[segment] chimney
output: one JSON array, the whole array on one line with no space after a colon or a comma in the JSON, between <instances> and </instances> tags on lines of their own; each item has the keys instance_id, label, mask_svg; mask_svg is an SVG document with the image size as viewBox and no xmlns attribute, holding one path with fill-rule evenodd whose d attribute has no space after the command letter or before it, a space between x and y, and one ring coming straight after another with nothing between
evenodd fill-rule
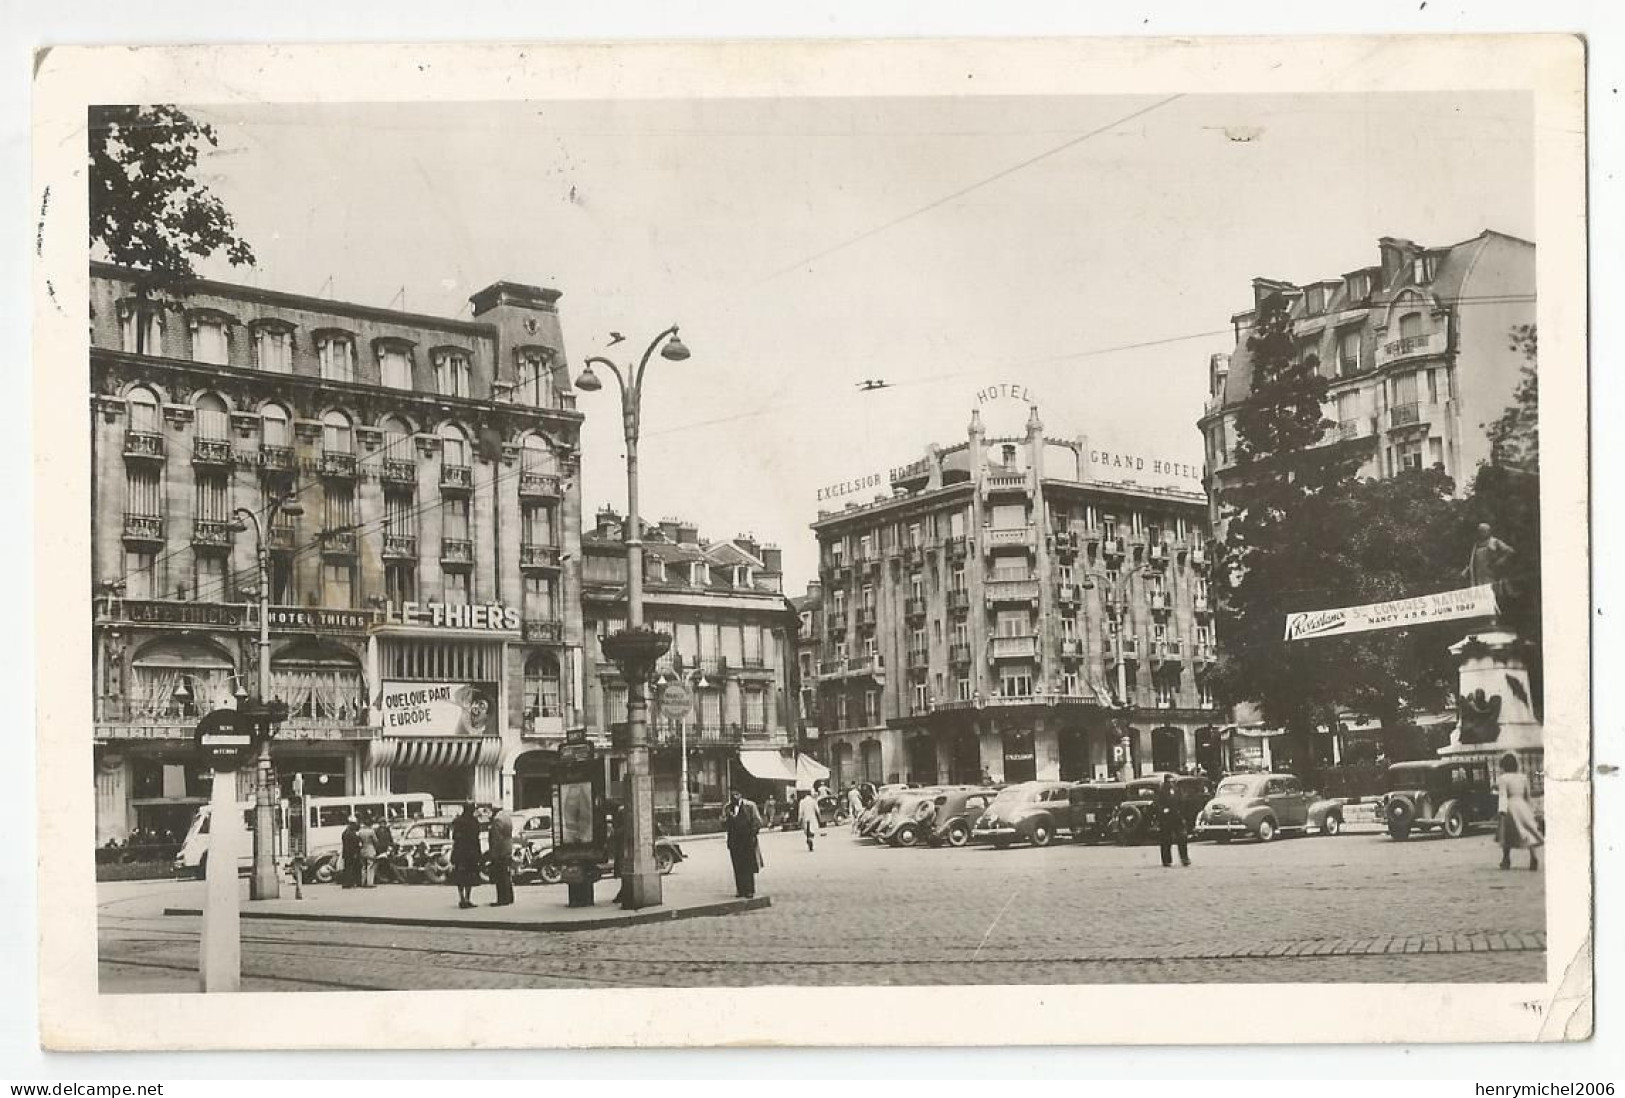
<instances>
[{"instance_id":1,"label":"chimney","mask_svg":"<svg viewBox=\"0 0 1625 1098\"><path fill-rule=\"evenodd\" d=\"M598 510L596 518L596 531L600 537L618 539L622 538L622 523L621 516L613 507L605 506Z\"/></svg>"},{"instance_id":2,"label":"chimney","mask_svg":"<svg viewBox=\"0 0 1625 1098\"><path fill-rule=\"evenodd\" d=\"M680 522L673 518L662 518L659 524L659 529L662 536L666 541L676 544L679 540Z\"/></svg>"},{"instance_id":3,"label":"chimney","mask_svg":"<svg viewBox=\"0 0 1625 1098\"><path fill-rule=\"evenodd\" d=\"M737 534L734 540L736 545L752 556L760 557L760 547L753 534Z\"/></svg>"},{"instance_id":4,"label":"chimney","mask_svg":"<svg viewBox=\"0 0 1625 1098\"><path fill-rule=\"evenodd\" d=\"M760 555L764 562L764 567L767 572L782 573L782 551L778 546L762 546Z\"/></svg>"},{"instance_id":5,"label":"chimney","mask_svg":"<svg viewBox=\"0 0 1625 1098\"><path fill-rule=\"evenodd\" d=\"M679 521L677 528L677 543L685 545L697 545L699 540L697 526L685 522Z\"/></svg>"},{"instance_id":6,"label":"chimney","mask_svg":"<svg viewBox=\"0 0 1625 1098\"><path fill-rule=\"evenodd\" d=\"M1389 288L1397 286L1404 280L1418 252L1416 244L1409 239L1390 237L1381 237L1379 243L1382 287Z\"/></svg>"}]
</instances>

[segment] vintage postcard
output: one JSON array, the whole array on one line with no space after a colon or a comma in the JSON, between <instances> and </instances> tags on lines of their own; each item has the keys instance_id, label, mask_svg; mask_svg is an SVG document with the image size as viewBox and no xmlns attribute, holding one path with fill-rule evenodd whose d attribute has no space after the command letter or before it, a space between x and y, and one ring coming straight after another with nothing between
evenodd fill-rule
<instances>
[{"instance_id":1,"label":"vintage postcard","mask_svg":"<svg viewBox=\"0 0 1625 1098\"><path fill-rule=\"evenodd\" d=\"M42 1041L57 1049L1558 1041L1588 1038L1592 1021L1583 45L1572 37L64 48L37 56L35 180Z\"/></svg>"}]
</instances>

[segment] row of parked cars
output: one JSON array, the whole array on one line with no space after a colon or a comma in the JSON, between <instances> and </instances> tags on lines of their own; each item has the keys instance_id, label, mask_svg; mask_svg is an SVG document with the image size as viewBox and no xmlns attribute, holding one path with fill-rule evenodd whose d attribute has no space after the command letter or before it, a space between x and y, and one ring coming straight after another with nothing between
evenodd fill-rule
<instances>
[{"instance_id":1,"label":"row of parked cars","mask_svg":"<svg viewBox=\"0 0 1625 1098\"><path fill-rule=\"evenodd\" d=\"M857 834L894 846L941 845L961 847L976 841L1002 848L1021 842L1044 848L1064 836L1078 843L1140 843L1160 840L1160 821L1153 804L1165 776L1159 773L1128 781L1095 782L1033 781L1002 787L970 785L883 789L854 824ZM1347 799L1320 797L1290 773L1250 773L1225 776L1216 785L1203 776L1170 775L1174 800L1188 836L1225 843L1244 837L1269 842L1281 835L1316 833L1336 836L1343 828ZM1416 831L1437 828L1448 837L1459 837L1473 826L1495 822L1496 795L1485 764L1443 760L1401 763L1389 768L1386 792L1372 803L1375 818L1398 841Z\"/></svg>"}]
</instances>

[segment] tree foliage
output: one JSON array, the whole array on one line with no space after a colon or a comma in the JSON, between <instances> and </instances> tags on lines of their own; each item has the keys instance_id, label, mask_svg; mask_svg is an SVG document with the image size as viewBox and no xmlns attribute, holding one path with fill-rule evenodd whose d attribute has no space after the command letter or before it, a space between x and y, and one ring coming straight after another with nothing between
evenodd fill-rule
<instances>
[{"instance_id":1,"label":"tree foliage","mask_svg":"<svg viewBox=\"0 0 1625 1098\"><path fill-rule=\"evenodd\" d=\"M1237 413L1237 462L1232 484L1220 492L1227 519L1216 571L1223 656L1214 673L1214 689L1223 703L1255 703L1267 723L1286 730L1285 752L1300 769L1314 768L1310 736L1343 706L1389 722L1400 722L1411 708L1441 700L1453 676L1439 630L1413 629L1289 643L1283 639L1286 614L1412 596L1454 587L1452 484L1441 471L1415 471L1383 481L1358 481L1359 444L1326 443L1333 423L1322 415L1329 385L1313 357L1297 357L1286 299L1276 295L1263 302L1248 346L1253 362L1252 392Z\"/></svg>"},{"instance_id":2,"label":"tree foliage","mask_svg":"<svg viewBox=\"0 0 1625 1098\"><path fill-rule=\"evenodd\" d=\"M1538 472L1539 461L1538 412L1538 375L1536 367L1538 346L1538 334L1535 324L1515 326L1510 334L1510 349L1522 352L1526 361L1511 404L1496 421L1486 429L1491 445L1491 464L1533 473Z\"/></svg>"},{"instance_id":3,"label":"tree foliage","mask_svg":"<svg viewBox=\"0 0 1625 1098\"><path fill-rule=\"evenodd\" d=\"M255 263L252 247L237 234L235 221L222 202L194 176L202 151L219 143L214 127L198 123L173 105L108 105L89 108L89 203L91 247L111 261L144 272L135 285L140 308L170 303L164 292L195 276L194 261L222 252L234 267Z\"/></svg>"}]
</instances>

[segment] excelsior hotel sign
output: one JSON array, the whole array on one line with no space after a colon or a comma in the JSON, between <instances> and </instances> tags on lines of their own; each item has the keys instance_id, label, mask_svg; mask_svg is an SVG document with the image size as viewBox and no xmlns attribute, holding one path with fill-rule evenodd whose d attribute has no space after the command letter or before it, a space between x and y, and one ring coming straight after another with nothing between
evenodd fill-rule
<instances>
[{"instance_id":1,"label":"excelsior hotel sign","mask_svg":"<svg viewBox=\"0 0 1625 1098\"><path fill-rule=\"evenodd\" d=\"M1289 641L1388 629L1467 618L1494 617L1499 611L1492 585L1480 585L1414 598L1359 606L1290 613L1285 620L1285 640Z\"/></svg>"}]
</instances>

